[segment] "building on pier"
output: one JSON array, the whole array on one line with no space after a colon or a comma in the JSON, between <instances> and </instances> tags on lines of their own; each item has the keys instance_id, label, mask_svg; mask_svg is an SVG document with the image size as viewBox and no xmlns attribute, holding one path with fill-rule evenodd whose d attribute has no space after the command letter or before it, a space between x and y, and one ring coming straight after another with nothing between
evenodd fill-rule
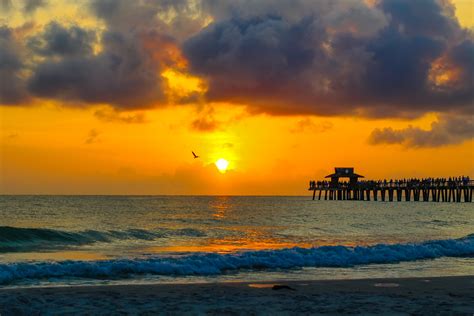
<instances>
[{"instance_id":1,"label":"building on pier","mask_svg":"<svg viewBox=\"0 0 474 316\"><path fill-rule=\"evenodd\" d=\"M339 179L342 178L348 178L349 180L349 187L354 187L357 185L359 177L360 178L364 178L364 176L354 173L354 168L352 167L336 167L334 173L326 176L325 178L329 178L331 179L330 184L331 187L337 187L339 184Z\"/></svg>"}]
</instances>

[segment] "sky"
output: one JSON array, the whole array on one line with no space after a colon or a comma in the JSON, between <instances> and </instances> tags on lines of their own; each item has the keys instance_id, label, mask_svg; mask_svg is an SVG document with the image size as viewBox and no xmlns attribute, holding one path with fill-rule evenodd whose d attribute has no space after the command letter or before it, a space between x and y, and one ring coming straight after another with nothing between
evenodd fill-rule
<instances>
[{"instance_id":1,"label":"sky","mask_svg":"<svg viewBox=\"0 0 474 316\"><path fill-rule=\"evenodd\" d=\"M425 177L474 176L474 0L182 0L21 0L0 0L0 194L120 194L305 195L309 180L321 179L336 167L351 167L369 179ZM229 162L226 170L219 170L215 164L220 158ZM192 150L200 157L194 160Z\"/></svg>"}]
</instances>

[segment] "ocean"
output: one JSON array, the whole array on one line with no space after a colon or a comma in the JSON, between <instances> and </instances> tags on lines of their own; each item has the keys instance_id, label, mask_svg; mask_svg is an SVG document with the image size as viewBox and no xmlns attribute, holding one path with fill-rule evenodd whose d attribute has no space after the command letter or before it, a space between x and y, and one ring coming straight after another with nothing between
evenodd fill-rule
<instances>
[{"instance_id":1,"label":"ocean","mask_svg":"<svg viewBox=\"0 0 474 316\"><path fill-rule=\"evenodd\" d=\"M311 197L239 196L0 196L0 287L13 287L119 284L292 280L352 279L386 277L406 277L474 275L474 205L467 203L344 201L312 201Z\"/></svg>"}]
</instances>

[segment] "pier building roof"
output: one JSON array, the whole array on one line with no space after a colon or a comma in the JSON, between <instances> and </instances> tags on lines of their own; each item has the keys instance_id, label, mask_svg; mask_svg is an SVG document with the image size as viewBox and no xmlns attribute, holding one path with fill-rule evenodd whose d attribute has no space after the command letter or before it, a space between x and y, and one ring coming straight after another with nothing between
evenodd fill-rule
<instances>
[{"instance_id":1,"label":"pier building roof","mask_svg":"<svg viewBox=\"0 0 474 316\"><path fill-rule=\"evenodd\" d=\"M364 178L364 176L354 173L354 168L352 167L336 167L335 169L335 173L328 175L324 178L339 178L343 177L352 178Z\"/></svg>"}]
</instances>

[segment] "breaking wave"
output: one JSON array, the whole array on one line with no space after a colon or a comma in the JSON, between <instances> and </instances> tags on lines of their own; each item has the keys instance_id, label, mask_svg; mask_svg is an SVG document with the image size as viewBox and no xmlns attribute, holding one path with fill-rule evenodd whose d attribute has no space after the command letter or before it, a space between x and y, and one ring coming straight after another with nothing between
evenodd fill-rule
<instances>
[{"instance_id":1,"label":"breaking wave","mask_svg":"<svg viewBox=\"0 0 474 316\"><path fill-rule=\"evenodd\" d=\"M7 284L17 281L30 279L71 278L113 279L131 277L135 275L169 275L174 276L201 275L216 275L243 270L278 269L289 269L305 267L349 267L357 265L393 263L426 259L432 259L444 257L474 257L474 233L463 238L455 239L427 241L419 243L397 244L380 244L372 246L347 247L343 246L326 246L310 248L297 248L274 250L253 251L227 254L203 253L180 257L151 257L143 259L129 259L94 261L72 261L0 264L0 284Z\"/></svg>"},{"instance_id":2,"label":"breaking wave","mask_svg":"<svg viewBox=\"0 0 474 316\"><path fill-rule=\"evenodd\" d=\"M117 240L129 240L133 239L140 240L154 240L158 238L163 238L171 235L176 236L201 237L206 235L202 232L195 229L187 228L175 230L163 229L152 231L137 229L131 229L123 231L117 231L113 230L107 231L85 230L87 231L74 232L50 229L32 228L21 228L5 226L0 226L0 253L13 252L21 252L33 250L45 250L90 244L98 242L111 242Z\"/></svg>"}]
</instances>

